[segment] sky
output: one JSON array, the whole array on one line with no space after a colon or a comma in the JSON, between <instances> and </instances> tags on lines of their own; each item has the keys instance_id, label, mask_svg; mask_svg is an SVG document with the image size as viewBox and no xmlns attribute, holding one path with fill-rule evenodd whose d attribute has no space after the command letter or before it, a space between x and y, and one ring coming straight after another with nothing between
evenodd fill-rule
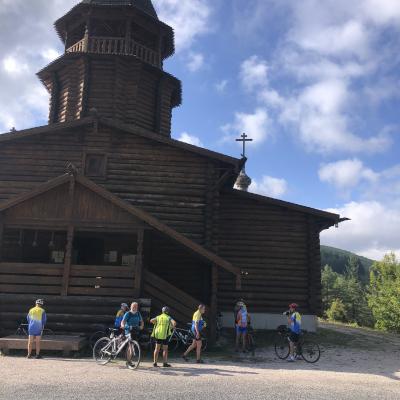
<instances>
[{"instance_id":1,"label":"sky","mask_svg":"<svg viewBox=\"0 0 400 400\"><path fill-rule=\"evenodd\" d=\"M241 147L235 141L244 131L254 140L247 148L248 163L246 169L253 182L249 191L337 213L352 220L322 233L320 242L376 259L391 251L400 252L400 21L400 0L152 0L160 19L175 28L176 54L165 62L164 69L183 81L183 105L173 112L173 138L237 157L241 155ZM35 73L63 52L63 47L53 28L53 22L76 4L78 0L0 0L0 132L7 132L14 126L17 130L47 124L49 97Z\"/></svg>"}]
</instances>

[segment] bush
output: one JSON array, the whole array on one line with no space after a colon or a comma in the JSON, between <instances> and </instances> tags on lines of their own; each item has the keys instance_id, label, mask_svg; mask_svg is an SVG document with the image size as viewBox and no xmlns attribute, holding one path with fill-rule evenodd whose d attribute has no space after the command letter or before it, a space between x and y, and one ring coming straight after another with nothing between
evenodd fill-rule
<instances>
[{"instance_id":1,"label":"bush","mask_svg":"<svg viewBox=\"0 0 400 400\"><path fill-rule=\"evenodd\" d=\"M348 322L348 318L346 308L342 300L338 299L334 299L330 307L326 312L326 315L329 320L344 322Z\"/></svg>"}]
</instances>

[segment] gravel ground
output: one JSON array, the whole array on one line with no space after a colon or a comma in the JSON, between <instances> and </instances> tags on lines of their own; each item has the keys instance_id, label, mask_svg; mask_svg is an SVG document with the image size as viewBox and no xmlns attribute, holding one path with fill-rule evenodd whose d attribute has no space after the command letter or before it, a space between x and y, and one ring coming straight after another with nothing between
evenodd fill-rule
<instances>
[{"instance_id":1,"label":"gravel ground","mask_svg":"<svg viewBox=\"0 0 400 400\"><path fill-rule=\"evenodd\" d=\"M106 399L144 399L148 400L187 399L205 400L246 399L330 400L355 399L400 400L400 337L372 331L327 324L322 324L322 328L315 337L322 349L322 359L315 365L298 362L291 364L277 359L271 346L258 351L255 358L241 356L224 352L207 359L205 365L197 365L172 359L173 369L153 369L149 361L143 362L137 371L127 370L123 362L113 362L106 366L99 366L90 359L67 359L46 357L42 360L28 360L22 357L0 357L0 400L32 400L75 399L79 400Z\"/></svg>"},{"instance_id":2,"label":"gravel ground","mask_svg":"<svg viewBox=\"0 0 400 400\"><path fill-rule=\"evenodd\" d=\"M138 371L127 370L122 362L112 363L106 366L99 366L88 359L78 360L54 358L46 358L42 360L27 360L21 357L0 357L0 400L16 399L20 400L75 399L93 400L122 398L127 399L196 399L200 400L227 399L306 399L311 400L340 399L386 399L395 400L400 399L400 384L399 353L342 350L338 348L326 349L320 362L311 366L301 362L290 364L274 359L270 348L257 356L264 361L255 363L249 359L239 359L227 361L217 360L208 360L208 364L199 366L189 363L173 362L173 368L168 370L162 369L154 370L149 362L144 362Z\"/></svg>"}]
</instances>

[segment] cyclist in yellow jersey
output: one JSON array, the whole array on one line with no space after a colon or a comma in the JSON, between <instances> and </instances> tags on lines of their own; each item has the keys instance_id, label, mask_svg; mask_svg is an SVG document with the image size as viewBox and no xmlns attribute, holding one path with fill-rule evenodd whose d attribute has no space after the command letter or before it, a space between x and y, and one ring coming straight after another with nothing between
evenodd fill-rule
<instances>
[{"instance_id":1,"label":"cyclist in yellow jersey","mask_svg":"<svg viewBox=\"0 0 400 400\"><path fill-rule=\"evenodd\" d=\"M202 364L203 360L201 359L202 339L202 331L206 326L206 322L202 319L206 309L204 304L199 305L198 310L194 313L192 323L192 327L191 329L194 336L194 339L192 343L186 351L181 357L186 361L188 361L187 355L193 350L196 349L196 355L197 363Z\"/></svg>"},{"instance_id":2,"label":"cyclist in yellow jersey","mask_svg":"<svg viewBox=\"0 0 400 400\"><path fill-rule=\"evenodd\" d=\"M156 342L154 353L154 360L153 367L158 367L158 361L159 353L162 346L163 350L163 367L167 368L172 366L168 362L168 341L173 329L176 325L176 322L169 316L170 310L166 306L162 308L162 314L150 320L150 321L154 326L152 337L155 338Z\"/></svg>"},{"instance_id":3,"label":"cyclist in yellow jersey","mask_svg":"<svg viewBox=\"0 0 400 400\"><path fill-rule=\"evenodd\" d=\"M41 298L36 301L35 307L30 309L27 316L28 326L28 352L27 359L32 357L31 353L32 353L33 343L35 340L36 346L36 359L42 358L40 354L41 346L41 339L43 330L45 325L47 321L46 313L43 308L44 302Z\"/></svg>"}]
</instances>

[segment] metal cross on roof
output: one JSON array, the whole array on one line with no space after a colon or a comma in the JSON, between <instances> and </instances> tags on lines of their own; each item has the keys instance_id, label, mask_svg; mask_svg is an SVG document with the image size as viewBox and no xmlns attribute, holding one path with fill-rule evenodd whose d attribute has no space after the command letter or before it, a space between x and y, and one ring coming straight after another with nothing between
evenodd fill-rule
<instances>
[{"instance_id":1,"label":"metal cross on roof","mask_svg":"<svg viewBox=\"0 0 400 400\"><path fill-rule=\"evenodd\" d=\"M240 139L236 139L237 142L242 142L243 144L243 150L242 157L245 158L246 156L246 142L251 142L254 140L247 137L249 136L245 133L243 133Z\"/></svg>"}]
</instances>

